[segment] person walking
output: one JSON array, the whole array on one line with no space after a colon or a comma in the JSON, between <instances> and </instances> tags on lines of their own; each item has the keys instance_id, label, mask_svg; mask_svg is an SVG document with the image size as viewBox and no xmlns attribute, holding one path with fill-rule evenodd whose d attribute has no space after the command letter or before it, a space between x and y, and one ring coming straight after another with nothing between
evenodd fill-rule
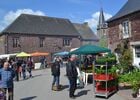
<instances>
[{"instance_id":1,"label":"person walking","mask_svg":"<svg viewBox=\"0 0 140 100\"><path fill-rule=\"evenodd\" d=\"M32 74L33 62L31 58L29 58L29 60L27 62L27 70L29 73L29 77L32 77Z\"/></svg>"},{"instance_id":2,"label":"person walking","mask_svg":"<svg viewBox=\"0 0 140 100\"><path fill-rule=\"evenodd\" d=\"M77 86L77 75L78 75L76 67L77 65L78 67L77 62L76 55L72 55L67 64L66 65L66 74L68 78L70 84L69 93L69 97L73 99L76 97L74 94L77 87L76 84Z\"/></svg>"},{"instance_id":3,"label":"person walking","mask_svg":"<svg viewBox=\"0 0 140 100\"><path fill-rule=\"evenodd\" d=\"M23 59L23 61L21 65L22 69L22 73L23 79L26 79L26 63Z\"/></svg>"},{"instance_id":4,"label":"person walking","mask_svg":"<svg viewBox=\"0 0 140 100\"><path fill-rule=\"evenodd\" d=\"M60 88L59 89L60 85L59 83L60 79L60 63L58 58L57 57L54 61L53 66L52 64L51 70L53 78L52 86L52 90L59 90ZM56 87L56 89L53 88Z\"/></svg>"},{"instance_id":5,"label":"person walking","mask_svg":"<svg viewBox=\"0 0 140 100\"><path fill-rule=\"evenodd\" d=\"M16 63L16 67L17 66L15 70L16 77L16 81L19 81L19 78L21 78L21 68L22 60L20 60L18 59Z\"/></svg>"},{"instance_id":6,"label":"person walking","mask_svg":"<svg viewBox=\"0 0 140 100\"><path fill-rule=\"evenodd\" d=\"M5 99L3 100L7 100L6 99L8 95L8 100L15 100L13 99L14 95L14 87L13 78L15 77L15 73L13 69L9 67L11 66L10 65L9 62L4 62L3 68L1 69L0 70L1 82L0 89L1 87L4 91L5 95Z\"/></svg>"}]
</instances>

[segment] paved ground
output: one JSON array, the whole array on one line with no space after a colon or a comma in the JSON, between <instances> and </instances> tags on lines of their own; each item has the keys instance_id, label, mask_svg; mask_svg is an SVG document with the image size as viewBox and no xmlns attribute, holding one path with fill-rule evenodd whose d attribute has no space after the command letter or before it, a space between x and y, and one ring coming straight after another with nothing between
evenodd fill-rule
<instances>
[{"instance_id":1,"label":"paved ground","mask_svg":"<svg viewBox=\"0 0 140 100\"><path fill-rule=\"evenodd\" d=\"M65 88L61 91L52 91L51 88L52 77L50 71L50 69L38 70L33 72L33 75L34 77L23 81L15 82L15 89L14 94L15 92L14 100L71 100L68 95L68 81L66 77L64 76L65 72L65 68L61 68L61 84L64 85ZM76 100L103 100L106 98L94 98L93 91L93 85L91 84L89 84L82 89L77 89L75 95L76 93L77 97ZM109 100L132 100L131 96L130 95L130 90L122 90L109 97ZM140 98L138 99L140 100Z\"/></svg>"}]
</instances>

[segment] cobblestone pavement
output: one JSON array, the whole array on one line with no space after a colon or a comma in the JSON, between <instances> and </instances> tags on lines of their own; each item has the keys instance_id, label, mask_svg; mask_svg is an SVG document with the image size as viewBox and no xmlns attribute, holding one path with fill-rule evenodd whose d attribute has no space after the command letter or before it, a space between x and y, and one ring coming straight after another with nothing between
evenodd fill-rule
<instances>
[{"instance_id":1,"label":"cobblestone pavement","mask_svg":"<svg viewBox=\"0 0 140 100\"><path fill-rule=\"evenodd\" d=\"M71 100L68 95L68 81L65 75L65 67L61 68L61 73L60 82L64 87L64 89L60 91L53 91L51 90L51 86L52 78L51 73L49 68L41 70L33 71L33 75L34 77L23 81L23 80L18 81L20 82L15 82L14 96L14 100ZM77 89L75 93L77 96L75 100L105 100L105 98L100 98L98 97L94 98L93 91L93 85L91 84L89 84L82 89ZM125 94L126 90L121 90L110 97L107 99L112 100L132 100L131 96L128 95L131 95L126 93ZM127 92L129 91L128 89Z\"/></svg>"}]
</instances>

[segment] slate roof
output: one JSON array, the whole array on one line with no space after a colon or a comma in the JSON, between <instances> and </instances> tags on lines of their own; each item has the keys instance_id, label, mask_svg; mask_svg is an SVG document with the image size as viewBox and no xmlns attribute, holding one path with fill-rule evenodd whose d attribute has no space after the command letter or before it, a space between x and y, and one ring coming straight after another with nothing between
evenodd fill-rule
<instances>
[{"instance_id":1,"label":"slate roof","mask_svg":"<svg viewBox=\"0 0 140 100\"><path fill-rule=\"evenodd\" d=\"M78 32L70 21L71 20L61 18L57 18L53 17L42 16L26 14L21 14L18 18L5 29L2 32L2 34L7 33L12 33L29 34L33 34L50 35L55 35L60 36L58 35L73 36L79 36L79 33Z\"/></svg>"},{"instance_id":2,"label":"slate roof","mask_svg":"<svg viewBox=\"0 0 140 100\"><path fill-rule=\"evenodd\" d=\"M80 24L78 23L73 23L73 24L77 30L79 32L82 39L82 40L89 41L99 41L99 40L92 30L90 28L87 23Z\"/></svg>"},{"instance_id":3,"label":"slate roof","mask_svg":"<svg viewBox=\"0 0 140 100\"><path fill-rule=\"evenodd\" d=\"M127 15L130 14L134 13L135 12L140 11L140 0L128 0L126 4L119 10L120 11L106 22L108 22L112 21Z\"/></svg>"}]
</instances>

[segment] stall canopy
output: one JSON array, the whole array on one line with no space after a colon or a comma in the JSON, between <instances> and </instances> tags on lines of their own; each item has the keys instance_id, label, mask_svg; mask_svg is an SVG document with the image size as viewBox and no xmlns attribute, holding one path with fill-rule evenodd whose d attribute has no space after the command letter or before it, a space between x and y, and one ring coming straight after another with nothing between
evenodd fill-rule
<instances>
[{"instance_id":1,"label":"stall canopy","mask_svg":"<svg viewBox=\"0 0 140 100\"><path fill-rule=\"evenodd\" d=\"M93 45L86 45L82 46L79 48L69 53L72 54L93 54L100 53L111 52L111 50L107 48L97 46Z\"/></svg>"},{"instance_id":2,"label":"stall canopy","mask_svg":"<svg viewBox=\"0 0 140 100\"><path fill-rule=\"evenodd\" d=\"M9 58L17 55L17 53L12 53L14 54L4 54L0 55L0 58L8 58L9 60Z\"/></svg>"},{"instance_id":3,"label":"stall canopy","mask_svg":"<svg viewBox=\"0 0 140 100\"><path fill-rule=\"evenodd\" d=\"M34 52L29 55L33 56L48 56L50 54L47 52Z\"/></svg>"},{"instance_id":4,"label":"stall canopy","mask_svg":"<svg viewBox=\"0 0 140 100\"><path fill-rule=\"evenodd\" d=\"M15 56L18 57L26 57L30 56L30 54L23 52L19 53Z\"/></svg>"},{"instance_id":5,"label":"stall canopy","mask_svg":"<svg viewBox=\"0 0 140 100\"><path fill-rule=\"evenodd\" d=\"M59 52L54 54L54 56L64 56L69 54L69 52L65 51L63 52Z\"/></svg>"}]
</instances>

